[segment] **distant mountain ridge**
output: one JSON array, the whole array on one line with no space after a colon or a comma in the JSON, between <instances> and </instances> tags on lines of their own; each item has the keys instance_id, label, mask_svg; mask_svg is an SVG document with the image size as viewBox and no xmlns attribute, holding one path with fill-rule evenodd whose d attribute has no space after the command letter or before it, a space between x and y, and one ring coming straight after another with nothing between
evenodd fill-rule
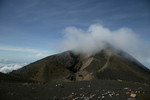
<instances>
[{"instance_id":1,"label":"distant mountain ridge","mask_svg":"<svg viewBox=\"0 0 150 100\"><path fill-rule=\"evenodd\" d=\"M129 81L140 82L149 83L150 81L150 70L144 66L134 58L128 54L123 51L110 46L109 46L104 49L100 50L99 52L94 55L88 57L84 54L79 53L77 54L72 51L68 51L58 54L46 57L46 58L39 60L11 73L9 74L14 75L18 75L23 78L25 79L37 81L42 82L63 81L73 81L94 80L118 80Z\"/></svg>"}]
</instances>

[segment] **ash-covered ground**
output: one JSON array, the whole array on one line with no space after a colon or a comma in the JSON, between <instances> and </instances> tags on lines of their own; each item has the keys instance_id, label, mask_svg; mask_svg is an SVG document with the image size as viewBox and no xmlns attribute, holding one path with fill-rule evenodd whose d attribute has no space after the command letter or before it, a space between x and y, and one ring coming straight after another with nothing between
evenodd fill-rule
<instances>
[{"instance_id":1,"label":"ash-covered ground","mask_svg":"<svg viewBox=\"0 0 150 100\"><path fill-rule=\"evenodd\" d=\"M150 85L146 84L135 83L129 82L116 81L106 80L101 80L97 81L92 81L72 82L63 82L43 83L11 83L1 82L0 85L0 100L150 100Z\"/></svg>"}]
</instances>

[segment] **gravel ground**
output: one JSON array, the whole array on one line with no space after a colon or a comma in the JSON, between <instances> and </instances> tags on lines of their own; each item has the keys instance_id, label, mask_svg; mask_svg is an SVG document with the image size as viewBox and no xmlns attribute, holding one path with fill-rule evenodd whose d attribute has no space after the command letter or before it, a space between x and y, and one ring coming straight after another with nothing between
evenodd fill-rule
<instances>
[{"instance_id":1,"label":"gravel ground","mask_svg":"<svg viewBox=\"0 0 150 100\"><path fill-rule=\"evenodd\" d=\"M102 80L98 81L90 81L74 82L70 82L50 83L11 83L1 82L0 85L0 100L150 100L150 85L144 84L134 83L126 82L122 82L107 80Z\"/></svg>"}]
</instances>

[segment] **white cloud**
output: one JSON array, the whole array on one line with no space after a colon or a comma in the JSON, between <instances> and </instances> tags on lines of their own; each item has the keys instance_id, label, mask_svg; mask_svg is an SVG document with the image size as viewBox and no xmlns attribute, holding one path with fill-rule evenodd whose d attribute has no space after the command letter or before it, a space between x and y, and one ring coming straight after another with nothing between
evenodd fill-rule
<instances>
[{"instance_id":1,"label":"white cloud","mask_svg":"<svg viewBox=\"0 0 150 100\"><path fill-rule=\"evenodd\" d=\"M37 60L50 55L53 54L54 54L54 52L50 50L44 50L38 49L26 48L11 46L0 46L0 50L9 51L22 52L22 54L26 53L28 54L24 57L22 57L22 59L25 58L29 57L27 58L31 59L35 59L34 60L36 59ZM16 59L20 56L16 54L17 55L14 57L12 57ZM11 59L6 57L8 56L6 54L5 57L2 58ZM13 60L12 58L11 60Z\"/></svg>"},{"instance_id":2,"label":"white cloud","mask_svg":"<svg viewBox=\"0 0 150 100\"><path fill-rule=\"evenodd\" d=\"M38 53L34 56L41 58L48 56L48 54L40 53Z\"/></svg>"},{"instance_id":3,"label":"white cloud","mask_svg":"<svg viewBox=\"0 0 150 100\"><path fill-rule=\"evenodd\" d=\"M0 50L14 51L20 52L24 52L37 53L41 52L42 50L33 49L27 48L18 47L6 46L0 46Z\"/></svg>"},{"instance_id":4,"label":"white cloud","mask_svg":"<svg viewBox=\"0 0 150 100\"><path fill-rule=\"evenodd\" d=\"M11 56L10 54L10 56L6 54L7 55L2 55L0 58L0 72L6 73L10 72L14 70L16 70L26 65L26 63L21 63L21 64L17 62L32 62L40 59L50 55L51 53L52 55L52 52L44 50L40 50L28 48L15 47L9 46L0 46L0 50L10 51L12 53L11 51L19 52L23 52L19 54L17 52L16 54ZM14 61L15 63L15 64L13 63ZM24 54L25 52L25 56Z\"/></svg>"},{"instance_id":5,"label":"white cloud","mask_svg":"<svg viewBox=\"0 0 150 100\"><path fill-rule=\"evenodd\" d=\"M6 64L0 63L0 72L5 73L12 72L10 71L16 70L23 67L23 66L27 65L27 63L19 64Z\"/></svg>"},{"instance_id":6,"label":"white cloud","mask_svg":"<svg viewBox=\"0 0 150 100\"><path fill-rule=\"evenodd\" d=\"M31 55L28 55L28 58L32 59L30 58L38 60L45 57L51 55L48 53L41 53L43 52L39 53L41 52Z\"/></svg>"},{"instance_id":7,"label":"white cloud","mask_svg":"<svg viewBox=\"0 0 150 100\"><path fill-rule=\"evenodd\" d=\"M67 27L64 31L64 35L65 39L60 43L60 47L62 51L71 49L75 51L76 52L83 52L88 54L90 55L99 52L104 46L103 41L110 43L115 46L120 48L129 53L137 59L141 61L142 63L146 63L145 62L150 64L149 60L147 59L150 59L150 51L147 50L150 50L150 46L146 45L146 43L140 39L138 35L131 29L124 27L121 28L116 30L110 30L110 29L98 24L93 24L86 30L81 29L74 27Z\"/></svg>"}]
</instances>

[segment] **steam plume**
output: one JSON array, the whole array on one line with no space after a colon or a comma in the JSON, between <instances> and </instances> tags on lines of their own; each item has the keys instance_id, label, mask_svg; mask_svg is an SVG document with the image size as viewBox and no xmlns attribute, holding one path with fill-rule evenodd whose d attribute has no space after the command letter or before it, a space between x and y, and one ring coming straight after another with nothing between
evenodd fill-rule
<instances>
[{"instance_id":1,"label":"steam plume","mask_svg":"<svg viewBox=\"0 0 150 100\"><path fill-rule=\"evenodd\" d=\"M149 64L150 62L148 62L150 58L150 52L148 51L144 52L145 48L149 48L150 49L139 37L133 30L125 27L120 28L116 30L111 30L108 28L98 24L92 24L94 25L90 25L88 29L86 30L74 27L67 27L64 31L64 39L60 44L61 49L62 51L69 50L73 50L77 53L85 53L89 55L95 54L105 47L104 41L105 42L109 43L126 51L135 57L139 59L137 60L147 61Z\"/></svg>"}]
</instances>

